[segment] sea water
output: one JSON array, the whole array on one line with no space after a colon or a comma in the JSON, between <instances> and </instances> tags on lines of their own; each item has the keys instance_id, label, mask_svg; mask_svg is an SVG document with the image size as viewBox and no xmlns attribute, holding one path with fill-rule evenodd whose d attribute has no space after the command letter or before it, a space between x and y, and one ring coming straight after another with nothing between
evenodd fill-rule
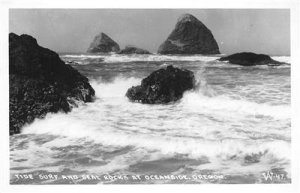
<instances>
[{"instance_id":1,"label":"sea water","mask_svg":"<svg viewBox=\"0 0 300 193\"><path fill-rule=\"evenodd\" d=\"M95 102L80 104L68 114L63 113L49 114L43 119L37 119L32 123L23 127L21 134L10 136L10 168L12 184L67 184L71 183L86 184L109 183L224 183L291 183L291 106L290 65L245 67L217 61L220 56L200 56L123 55L109 54L105 55L61 54L61 58L89 78L91 85L96 90ZM125 96L127 89L138 84L152 72L170 65L193 71L199 86L194 90L185 92L183 98L177 102L161 105L150 105L130 102ZM273 59L289 63L289 57L278 56Z\"/></svg>"}]
</instances>

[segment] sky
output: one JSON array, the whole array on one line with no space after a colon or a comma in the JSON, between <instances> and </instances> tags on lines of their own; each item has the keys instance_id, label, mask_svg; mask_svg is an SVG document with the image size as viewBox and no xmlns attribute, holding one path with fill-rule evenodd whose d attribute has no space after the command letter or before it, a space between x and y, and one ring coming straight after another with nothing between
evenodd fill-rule
<instances>
[{"instance_id":1,"label":"sky","mask_svg":"<svg viewBox=\"0 0 300 193\"><path fill-rule=\"evenodd\" d=\"M85 52L96 35L101 32L105 33L118 43L122 49L127 45L133 45L150 51L155 53L160 45L168 36L174 28L178 18L183 14L189 13L195 16L211 30L219 46L221 54L230 54L238 52L247 51L272 55L290 55L290 13L289 9L10 9L9 14L9 31L19 35L24 34L29 34L36 38L40 45L58 52Z\"/></svg>"}]
</instances>

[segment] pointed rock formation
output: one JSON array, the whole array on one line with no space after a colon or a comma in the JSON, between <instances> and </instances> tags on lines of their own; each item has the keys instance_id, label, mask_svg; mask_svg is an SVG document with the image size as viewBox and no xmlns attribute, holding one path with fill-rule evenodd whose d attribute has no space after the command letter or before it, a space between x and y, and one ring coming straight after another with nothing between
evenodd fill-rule
<instances>
[{"instance_id":1,"label":"pointed rock formation","mask_svg":"<svg viewBox=\"0 0 300 193\"><path fill-rule=\"evenodd\" d=\"M10 134L19 133L22 126L27 123L31 123L36 118L41 118L50 112L54 113L59 111L68 112L73 108L71 104L75 104L75 101L91 102L95 94L94 90L89 83L87 78L69 65L65 64L59 57L57 53L46 48L41 47L34 38L28 35L21 35L19 36L11 32L9 35L9 110Z\"/></svg>"},{"instance_id":2,"label":"pointed rock formation","mask_svg":"<svg viewBox=\"0 0 300 193\"><path fill-rule=\"evenodd\" d=\"M209 29L200 21L197 18L190 14L184 14L179 18L174 30L172 32L164 43L159 46L158 53L161 54L219 54L219 48L217 43L213 35Z\"/></svg>"},{"instance_id":3,"label":"pointed rock formation","mask_svg":"<svg viewBox=\"0 0 300 193\"><path fill-rule=\"evenodd\" d=\"M118 54L152 54L148 51L140 48L138 48L134 46L126 46L125 48L121 50Z\"/></svg>"},{"instance_id":4,"label":"pointed rock formation","mask_svg":"<svg viewBox=\"0 0 300 193\"><path fill-rule=\"evenodd\" d=\"M107 35L105 33L101 33L95 37L93 41L90 45L87 51L89 53L105 53L114 52L118 52L120 49L119 45Z\"/></svg>"}]
</instances>

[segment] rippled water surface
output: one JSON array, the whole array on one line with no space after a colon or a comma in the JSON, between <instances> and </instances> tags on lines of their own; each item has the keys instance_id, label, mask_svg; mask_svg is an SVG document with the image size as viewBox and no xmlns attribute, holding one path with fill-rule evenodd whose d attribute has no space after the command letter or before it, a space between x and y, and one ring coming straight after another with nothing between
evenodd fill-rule
<instances>
[{"instance_id":1,"label":"rippled water surface","mask_svg":"<svg viewBox=\"0 0 300 193\"><path fill-rule=\"evenodd\" d=\"M21 134L10 137L11 171L11 183L16 184L28 183L35 184L96 183L290 183L290 151L291 139L290 96L290 66L271 67L267 66L251 67L243 67L215 61L219 56L208 57L204 56L133 56L111 55L102 56L90 55L71 54L60 56L89 78L92 85L96 92L96 99L94 103L81 104L70 113L48 114L44 120L37 120L33 123L24 127ZM169 64L193 71L200 85L197 89L185 93L183 98L175 103L164 105L148 105L129 102L125 96L127 89L140 83L141 80L152 72ZM34 178L34 180L19 180L15 174L30 174L37 176L57 175L100 176L101 179L84 180L83 178L75 179ZM172 179L166 180L152 179L136 181L131 179L119 179L125 175L186 175L188 179ZM206 179L194 177L201 175L219 175L223 178ZM271 172L283 176L271 180L264 177ZM273 57L278 60L288 62L290 57ZM113 179L103 180L104 175L121 177Z\"/></svg>"}]
</instances>

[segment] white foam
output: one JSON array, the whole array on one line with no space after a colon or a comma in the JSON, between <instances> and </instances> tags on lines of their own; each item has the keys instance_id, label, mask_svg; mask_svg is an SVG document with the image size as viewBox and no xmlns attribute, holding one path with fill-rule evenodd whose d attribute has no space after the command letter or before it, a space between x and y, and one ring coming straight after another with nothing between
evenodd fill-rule
<instances>
[{"instance_id":1,"label":"white foam","mask_svg":"<svg viewBox=\"0 0 300 193\"><path fill-rule=\"evenodd\" d=\"M65 55L60 55L60 57L65 58L103 58L104 55L98 55L84 54L69 54Z\"/></svg>"},{"instance_id":2,"label":"white foam","mask_svg":"<svg viewBox=\"0 0 300 193\"><path fill-rule=\"evenodd\" d=\"M189 56L171 55L160 55L156 54L146 55L141 55L137 54L129 55L111 54L105 55L91 55L87 54L77 55L73 55L67 54L69 55L61 55L61 58L64 59L71 58L83 60L81 59L93 59L102 58L104 63L110 63L127 62L146 61L144 62L155 61L202 61L204 62L213 61L219 58L218 56L213 56L193 55Z\"/></svg>"},{"instance_id":3,"label":"white foam","mask_svg":"<svg viewBox=\"0 0 300 193\"><path fill-rule=\"evenodd\" d=\"M123 131L119 131L100 128L93 124L84 122L83 120L77 120L66 115L62 115L49 116L44 120L38 120L28 127L24 129L23 134L48 134L62 136L70 138L85 138L107 146L115 146L120 147L133 146L137 148L145 148L149 150L157 150L164 154L170 154L174 155L179 154L186 154L191 158L201 158L201 156L207 156L212 158L219 157L226 160L233 156L242 156L256 154L267 152L278 158L288 158L290 154L290 146L289 142L279 141L262 142L258 140L255 142L247 140L227 139L216 141L211 141L204 139L184 138L180 137L156 135L157 134L128 133Z\"/></svg>"},{"instance_id":4,"label":"white foam","mask_svg":"<svg viewBox=\"0 0 300 193\"><path fill-rule=\"evenodd\" d=\"M67 54L63 55L59 56L63 58L86 59L94 59L103 58L105 62L109 63L118 62L123 62L144 61L213 61L219 58L221 56L213 56L215 55L210 56L200 55L188 55L190 56L182 55L161 55L157 54L145 55L134 54L132 55L110 54L99 55L91 54ZM290 63L290 56L271 56L272 59L282 62Z\"/></svg>"},{"instance_id":5,"label":"white foam","mask_svg":"<svg viewBox=\"0 0 300 193\"><path fill-rule=\"evenodd\" d=\"M186 106L190 108L191 111L196 111L204 113L220 113L225 116L231 115L235 116L238 114L257 116L261 115L264 116L270 116L274 118L281 119L289 119L291 116L291 109L289 105L276 105L260 104L252 102L245 100L240 100L232 99L227 96L211 96L213 97L202 95L202 91L198 92L186 92L184 96L182 101Z\"/></svg>"},{"instance_id":6,"label":"white foam","mask_svg":"<svg viewBox=\"0 0 300 193\"><path fill-rule=\"evenodd\" d=\"M125 95L127 88L140 83L140 79L119 77L112 82L92 81L92 85L96 91L98 99L93 103L88 104L75 109L70 114L48 114L44 120L35 120L34 123L25 127L22 132L24 134L46 134L62 136L72 139L85 138L107 146L115 146L119 147L130 146L160 151L164 154L187 154L191 157L198 158L204 155L211 157L222 156L229 157L233 155L239 154L243 155L268 151L277 156L282 157L286 157L289 149L289 142L282 141L272 142L261 140L252 140L248 137L251 136L251 130L257 132L263 131L279 121L285 124L290 121L290 107L287 105L281 105L275 106L264 104L259 104L245 100L236 100L226 96L205 96L201 90L186 93L180 103L169 105L145 105L129 102L124 95ZM288 131L272 129L267 131L269 135L282 135L290 133ZM241 129L250 133L243 136L231 129L237 124L241 124ZM218 121L208 119L209 116ZM261 133L263 136L267 133ZM267 119L263 118L265 115Z\"/></svg>"},{"instance_id":7,"label":"white foam","mask_svg":"<svg viewBox=\"0 0 300 193\"><path fill-rule=\"evenodd\" d=\"M141 80L141 79L136 78L132 77L130 78L120 77L121 76L117 77L111 82L104 82L100 79L96 80L92 80L91 83L92 87L94 88L96 92L96 96L100 98L115 97L124 97L125 93L126 93L127 89L133 86L140 84Z\"/></svg>"},{"instance_id":8,"label":"white foam","mask_svg":"<svg viewBox=\"0 0 300 193\"><path fill-rule=\"evenodd\" d=\"M126 90L132 86L140 84L141 79L132 77L128 78L120 76L109 82L100 79L90 81L96 92L96 102L88 103L75 108L68 114L61 113L49 114L42 120L37 119L31 124L24 127L21 135L27 136L26 140L32 141L27 146L23 147L21 138L15 141L12 147L11 156L14 160L27 159L23 162L12 161L12 167L29 167L21 172L33 172L36 168L59 172L64 167L73 167L66 162L53 166L52 164L60 160L65 161L63 157L56 159L56 156L64 153L65 147L73 145L80 148L73 153L83 156L99 155L91 158L94 160L107 162L107 164L92 166L83 164L70 169L100 173L124 170L131 165L148 160L160 160L168 157L173 158L179 155L193 159L209 158L209 163L197 166L193 169L211 169L228 173L250 173L254 171L264 171L274 166L288 168L290 157L290 105L275 105L264 103L260 104L243 98L239 100L232 98L232 93L220 95L207 83L203 74L205 69L201 69L196 75L200 86L197 90L186 92L181 100L177 103L165 105L149 105L129 102L125 96ZM56 136L44 144L36 144L34 139L47 135ZM245 156L258 156L260 163L245 165ZM106 159L98 152L111 152L129 148L121 154L113 155Z\"/></svg>"},{"instance_id":9,"label":"white foam","mask_svg":"<svg viewBox=\"0 0 300 193\"><path fill-rule=\"evenodd\" d=\"M288 63L291 64L290 57L291 56L272 56L271 58L277 61L282 62Z\"/></svg>"}]
</instances>

